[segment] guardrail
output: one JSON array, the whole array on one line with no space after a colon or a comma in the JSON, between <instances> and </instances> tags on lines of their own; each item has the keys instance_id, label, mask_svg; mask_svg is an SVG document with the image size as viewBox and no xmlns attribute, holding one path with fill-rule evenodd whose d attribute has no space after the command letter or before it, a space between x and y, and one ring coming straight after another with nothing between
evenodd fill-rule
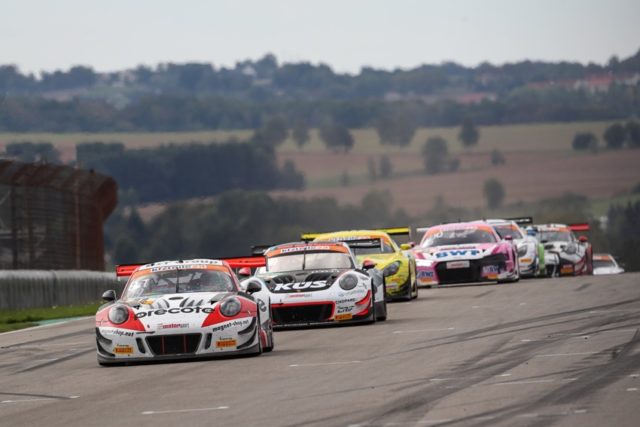
<instances>
[{"instance_id":1,"label":"guardrail","mask_svg":"<svg viewBox=\"0 0 640 427\"><path fill-rule=\"evenodd\" d=\"M0 272L0 309L15 309L47 307L73 305L90 303L99 301L103 292L113 288L119 295L126 282L117 280L115 273L80 271L28 270L6 270Z\"/></svg>"}]
</instances>

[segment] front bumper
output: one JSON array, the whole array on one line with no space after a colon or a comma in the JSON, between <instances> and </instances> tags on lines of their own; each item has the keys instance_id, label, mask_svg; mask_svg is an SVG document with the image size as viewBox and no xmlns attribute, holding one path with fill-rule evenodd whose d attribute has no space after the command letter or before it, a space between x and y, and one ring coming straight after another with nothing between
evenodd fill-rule
<instances>
[{"instance_id":1,"label":"front bumper","mask_svg":"<svg viewBox=\"0 0 640 427\"><path fill-rule=\"evenodd\" d=\"M255 317L247 317L203 328L184 329L179 333L139 332L110 327L96 327L96 344L98 361L102 364L159 360L172 360L250 354L259 352L260 340L260 326Z\"/></svg>"},{"instance_id":2,"label":"front bumper","mask_svg":"<svg viewBox=\"0 0 640 427\"><path fill-rule=\"evenodd\" d=\"M509 274L506 269L506 265L505 256L498 254L480 259L468 260L456 260L456 262L468 262L468 266L460 268L450 268L456 264L450 264L446 261L434 262L429 266L421 265L417 265L417 280L419 285L426 286L430 286L482 282L494 282L508 278Z\"/></svg>"}]
</instances>

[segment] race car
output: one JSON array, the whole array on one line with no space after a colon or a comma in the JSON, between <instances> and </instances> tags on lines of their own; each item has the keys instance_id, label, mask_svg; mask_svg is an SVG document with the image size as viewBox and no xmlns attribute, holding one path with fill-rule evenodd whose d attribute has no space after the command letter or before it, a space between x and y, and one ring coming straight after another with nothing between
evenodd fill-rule
<instances>
[{"instance_id":1,"label":"race car","mask_svg":"<svg viewBox=\"0 0 640 427\"><path fill-rule=\"evenodd\" d=\"M619 274L624 273L624 269L618 264L612 255L608 254L593 254L593 275L602 275Z\"/></svg>"},{"instance_id":2,"label":"race car","mask_svg":"<svg viewBox=\"0 0 640 427\"><path fill-rule=\"evenodd\" d=\"M347 244L340 242L296 242L273 246L264 251L265 266L257 269L255 275L243 281L245 286L255 283L268 290L271 300L271 309L274 328L296 327L325 324L384 321L388 315L384 294L384 282L382 276L375 268L375 262L366 259L360 266Z\"/></svg>"},{"instance_id":3,"label":"race car","mask_svg":"<svg viewBox=\"0 0 640 427\"><path fill-rule=\"evenodd\" d=\"M125 265L116 267L117 277L129 277L120 299L112 289L104 293L102 298L108 302L99 308L95 316L96 330L97 360L100 365L119 364L130 362L251 354L271 351L274 347L269 294L256 285L249 286L243 291L228 262L206 259L194 259L181 261L165 261L142 265Z\"/></svg>"},{"instance_id":4,"label":"race car","mask_svg":"<svg viewBox=\"0 0 640 427\"><path fill-rule=\"evenodd\" d=\"M593 274L593 250L586 236L575 237L574 231L589 231L589 224L574 224L570 225L562 224L542 224L542 225L533 226L537 233L538 240L543 244L545 251L545 259L546 265L549 275L556 276Z\"/></svg>"},{"instance_id":5,"label":"race car","mask_svg":"<svg viewBox=\"0 0 640 427\"><path fill-rule=\"evenodd\" d=\"M546 271L543 245L538 242L536 238L523 230L519 224L530 224L534 221L529 217L524 218L490 219L485 221L492 225L501 238L504 239L509 236L516 246L518 258L520 273L522 277L533 277L546 275Z\"/></svg>"},{"instance_id":6,"label":"race car","mask_svg":"<svg viewBox=\"0 0 640 427\"><path fill-rule=\"evenodd\" d=\"M360 263L367 259L373 260L377 263L375 268L384 276L386 287L386 297L390 300L402 300L407 301L418 297L418 288L416 278L415 258L411 252L404 250L409 248L409 244L399 246L391 237L389 233L409 235L409 228L396 228L396 229L362 230L341 231L328 233L306 233L301 236L303 241L316 241L343 242L347 243Z\"/></svg>"},{"instance_id":7,"label":"race car","mask_svg":"<svg viewBox=\"0 0 640 427\"><path fill-rule=\"evenodd\" d=\"M473 222L452 223L417 229L421 232L425 231L420 245L414 249L416 259L418 284L430 287L442 285L479 282L513 282L518 281L520 277L517 253L516 247L507 235L504 241L495 230L493 226L484 221L471 221Z\"/></svg>"}]
</instances>

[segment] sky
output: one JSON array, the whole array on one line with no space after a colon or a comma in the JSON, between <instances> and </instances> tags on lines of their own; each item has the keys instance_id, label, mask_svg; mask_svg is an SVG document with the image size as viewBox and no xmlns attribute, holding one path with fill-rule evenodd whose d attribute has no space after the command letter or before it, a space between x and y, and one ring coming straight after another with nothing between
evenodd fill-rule
<instances>
[{"instance_id":1,"label":"sky","mask_svg":"<svg viewBox=\"0 0 640 427\"><path fill-rule=\"evenodd\" d=\"M218 66L233 66L237 61L260 58L267 53L274 53L280 62L300 62L325 63L338 72L357 73L364 66L389 70L452 61L471 67L485 61L497 64L522 60L567 61L606 63L613 54L621 58L635 54L640 48L640 0L268 0L112 0L102 1L80 0L0 0L0 64L16 64L24 73L67 69L74 65L88 65L99 71L116 71L143 65L155 66L160 63L208 62Z\"/></svg>"}]
</instances>

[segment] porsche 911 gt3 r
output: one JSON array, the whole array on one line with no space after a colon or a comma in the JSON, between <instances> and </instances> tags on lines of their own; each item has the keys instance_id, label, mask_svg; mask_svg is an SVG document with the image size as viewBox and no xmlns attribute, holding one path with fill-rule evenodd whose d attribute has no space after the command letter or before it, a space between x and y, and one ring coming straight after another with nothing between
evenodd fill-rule
<instances>
[{"instance_id":1,"label":"porsche 911 gt3 r","mask_svg":"<svg viewBox=\"0 0 640 427\"><path fill-rule=\"evenodd\" d=\"M618 264L613 256L609 254L593 254L593 262L594 266L593 273L595 275L604 275L619 274L624 273L624 269Z\"/></svg>"},{"instance_id":2,"label":"porsche 911 gt3 r","mask_svg":"<svg viewBox=\"0 0 640 427\"><path fill-rule=\"evenodd\" d=\"M473 222L445 224L417 230L425 232L420 245L414 249L417 265L418 284L427 286L479 282L497 282L517 281L520 277L516 250L512 241L502 240L493 227L484 221L473 221Z\"/></svg>"},{"instance_id":3,"label":"porsche 911 gt3 r","mask_svg":"<svg viewBox=\"0 0 640 427\"><path fill-rule=\"evenodd\" d=\"M378 320L386 320L387 313L384 295L384 283L373 262L366 262L360 267L347 244L338 242L303 242L278 245L264 251L265 266L258 269L255 276L243 281L244 286L256 281L270 293L273 324L275 328L303 326L307 325L358 322L374 322Z\"/></svg>"},{"instance_id":4,"label":"porsche 911 gt3 r","mask_svg":"<svg viewBox=\"0 0 640 427\"><path fill-rule=\"evenodd\" d=\"M585 236L575 237L573 231L589 231L589 224L574 224L570 225L562 224L544 224L533 227L537 232L537 238L544 245L547 268L551 274L556 276L573 275L593 274L593 249Z\"/></svg>"},{"instance_id":5,"label":"porsche 911 gt3 r","mask_svg":"<svg viewBox=\"0 0 640 427\"><path fill-rule=\"evenodd\" d=\"M239 354L259 354L273 349L273 339L269 295L258 287L254 286L242 291L237 280L228 263L219 260L195 259L183 261L167 261L135 266L119 266L117 270L119 276L130 276L121 297L117 301L115 291L107 291L102 297L109 302L98 309L96 316L96 340L98 361L101 365L140 361L204 357Z\"/></svg>"},{"instance_id":6,"label":"porsche 911 gt3 r","mask_svg":"<svg viewBox=\"0 0 640 427\"><path fill-rule=\"evenodd\" d=\"M532 236L520 228L519 223L530 223L533 221L529 218L522 218L521 221L512 220L494 219L486 220L486 222L493 226L502 239L509 237L516 246L521 277L531 277L540 276L546 274L546 270L544 258L544 246L538 242L536 238Z\"/></svg>"},{"instance_id":7,"label":"porsche 911 gt3 r","mask_svg":"<svg viewBox=\"0 0 640 427\"><path fill-rule=\"evenodd\" d=\"M308 233L301 236L303 240L342 242L347 243L359 262L369 259L376 261L376 268L385 277L386 295L390 300L410 300L418 297L418 289L416 278L415 258L412 253L397 245L387 232L382 230L352 230L327 233ZM409 234L409 228L392 229L396 233Z\"/></svg>"}]
</instances>

